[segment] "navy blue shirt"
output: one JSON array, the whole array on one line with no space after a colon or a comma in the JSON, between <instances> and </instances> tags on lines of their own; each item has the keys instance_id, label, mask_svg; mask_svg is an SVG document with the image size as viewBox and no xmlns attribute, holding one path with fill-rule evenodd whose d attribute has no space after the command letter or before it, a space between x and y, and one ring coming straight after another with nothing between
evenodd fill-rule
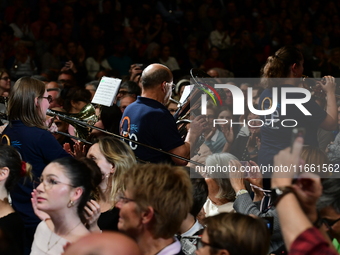
<instances>
[{"instance_id":1,"label":"navy blue shirt","mask_svg":"<svg viewBox=\"0 0 340 255\"><path fill-rule=\"evenodd\" d=\"M288 147L291 145L291 136L293 127L284 127L283 125L290 126L296 125L294 121L284 121L282 126L280 121L291 119L295 120L297 123L297 127L301 127L305 128L304 144L309 145L318 146L317 137L317 131L320 125L324 120L328 114L311 98L307 103L301 104L312 114L306 116L299 108L291 104L287 104L286 115L281 115L281 87L295 87L291 85L283 85L278 88L278 104L275 112L270 115L262 116L261 117L265 124L261 128L261 146L258 155L258 163L267 165L273 163L273 158L279 151ZM259 101L259 109L262 110L271 108L272 94L272 89L265 89L261 95ZM297 99L306 97L303 93L287 93L287 99ZM270 119L278 119L279 121L274 123L272 128L272 123L270 123Z\"/></svg>"},{"instance_id":2,"label":"navy blue shirt","mask_svg":"<svg viewBox=\"0 0 340 255\"><path fill-rule=\"evenodd\" d=\"M158 101L148 98L139 96L136 101L128 106L125 110L122 117L120 134L124 136L129 137L129 138L165 151L168 151L178 147L184 144L184 142L181 138L176 125L174 118L166 107ZM136 157L142 160L154 163L166 162L170 163L172 162L170 156L152 149L126 141L135 153Z\"/></svg>"},{"instance_id":3,"label":"navy blue shirt","mask_svg":"<svg viewBox=\"0 0 340 255\"><path fill-rule=\"evenodd\" d=\"M31 164L32 166L32 171L35 179L39 178L41 175L45 166L55 159L70 156L61 146L51 133L43 129L35 127L28 127L18 120L19 121L13 121L7 126L3 132L5 134L9 137L11 145L21 154L22 160ZM26 178L26 180L22 179L11 193L11 196L14 209L19 212L26 226L36 226L40 221L35 215L33 211L30 198L31 198L31 193L33 189L33 183ZM2 139L2 143L6 143L6 139Z\"/></svg>"}]
</instances>

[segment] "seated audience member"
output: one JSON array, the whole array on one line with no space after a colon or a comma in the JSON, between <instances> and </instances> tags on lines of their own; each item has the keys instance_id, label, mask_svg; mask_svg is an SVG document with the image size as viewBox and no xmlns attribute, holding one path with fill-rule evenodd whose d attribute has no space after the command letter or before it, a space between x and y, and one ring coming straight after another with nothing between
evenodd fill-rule
<instances>
[{"instance_id":1,"label":"seated audience member","mask_svg":"<svg viewBox=\"0 0 340 255\"><path fill-rule=\"evenodd\" d=\"M58 118L54 118L54 121L53 121L57 127L57 131L60 132L62 132L68 134L69 125L67 122L63 121ZM66 143L69 143L71 147L72 146L74 145L74 141L69 137L62 134L56 133L52 133L52 134L62 146ZM61 112L67 112L62 108L55 107L57 108L53 108L50 110Z\"/></svg>"},{"instance_id":2,"label":"seated audience member","mask_svg":"<svg viewBox=\"0 0 340 255\"><path fill-rule=\"evenodd\" d=\"M85 158L80 161L70 157L56 160L45 167L40 179L40 183L32 194L32 203L37 212L44 212L49 215L37 227L34 237L31 254L59 254L63 253L65 244L77 241L81 237L87 235L90 231L85 227L86 219L84 213L84 209L90 198L91 193L94 192L101 180L101 172L97 165L92 161ZM92 168L97 172L94 175Z\"/></svg>"},{"instance_id":3,"label":"seated audience member","mask_svg":"<svg viewBox=\"0 0 340 255\"><path fill-rule=\"evenodd\" d=\"M269 246L269 231L264 221L260 219L237 213L223 213L207 218L205 220L206 227L201 238L198 242L196 255L203 255L224 254L235 255L241 254L248 255L267 255Z\"/></svg>"},{"instance_id":4,"label":"seated audience member","mask_svg":"<svg viewBox=\"0 0 340 255\"><path fill-rule=\"evenodd\" d=\"M16 255L23 254L24 246L24 224L21 218L17 212L12 208L11 203L8 198L9 197L9 193L14 187L21 177L29 177L31 174L31 166L21 160L19 153L11 146L3 144L0 144L0 230L8 240L9 248L11 253ZM0 252L2 255L1 250L0 248Z\"/></svg>"},{"instance_id":5,"label":"seated audience member","mask_svg":"<svg viewBox=\"0 0 340 255\"><path fill-rule=\"evenodd\" d=\"M60 97L61 89L59 88L46 88L48 96L51 96L49 109L55 108L57 107L61 107L61 102Z\"/></svg>"},{"instance_id":6,"label":"seated audience member","mask_svg":"<svg viewBox=\"0 0 340 255\"><path fill-rule=\"evenodd\" d=\"M89 82L86 84L85 85L85 89L90 91L92 96L91 97L91 102L96 92L97 88L99 84L99 81L94 80L94 81Z\"/></svg>"},{"instance_id":7,"label":"seated audience member","mask_svg":"<svg viewBox=\"0 0 340 255\"><path fill-rule=\"evenodd\" d=\"M180 229L182 222L186 218L192 207L192 187L189 176L185 170L181 167L159 164L146 164L134 167L128 172L124 174L124 178L122 184L125 188L123 194L119 196L119 201L117 205L120 209L118 229L136 240L142 254L155 254L161 252L167 254L182 254L180 242L174 236Z\"/></svg>"},{"instance_id":8,"label":"seated audience member","mask_svg":"<svg viewBox=\"0 0 340 255\"><path fill-rule=\"evenodd\" d=\"M209 167L213 167L216 168L216 166L224 167L229 165L230 160L237 160L237 158L231 154L227 153L221 153L217 154L213 154L207 157L206 162L206 169L200 174L205 175L209 191L207 200L203 207L205 212L205 217L212 216L222 212L229 212L233 211L233 203L235 199L235 193L231 185L228 172L218 172L208 171Z\"/></svg>"},{"instance_id":9,"label":"seated audience member","mask_svg":"<svg viewBox=\"0 0 340 255\"><path fill-rule=\"evenodd\" d=\"M141 95L141 89L138 85L138 84L132 81L124 81L120 86L118 93L116 97L115 103L119 104L120 99L128 95L132 96L136 98Z\"/></svg>"},{"instance_id":10,"label":"seated audience member","mask_svg":"<svg viewBox=\"0 0 340 255\"><path fill-rule=\"evenodd\" d=\"M175 92L174 90L175 94L174 99L179 101L181 98L185 88L185 86L190 85L190 80L188 79L181 79L180 81L176 83Z\"/></svg>"},{"instance_id":11,"label":"seated audience member","mask_svg":"<svg viewBox=\"0 0 340 255\"><path fill-rule=\"evenodd\" d=\"M68 113L77 113L81 112L82 109L91 102L91 93L87 90L82 88L76 87L74 87L68 90L66 95L63 99L63 107L66 111Z\"/></svg>"},{"instance_id":12,"label":"seated audience member","mask_svg":"<svg viewBox=\"0 0 340 255\"><path fill-rule=\"evenodd\" d=\"M85 60L85 63L88 74L88 79L90 80L94 80L97 73L102 70L107 70L112 69L110 65L107 60L107 56L105 52L105 48L103 44L100 44L93 47L92 52L90 52L90 56Z\"/></svg>"},{"instance_id":13,"label":"seated audience member","mask_svg":"<svg viewBox=\"0 0 340 255\"><path fill-rule=\"evenodd\" d=\"M79 239L79 240L67 247L63 255L88 255L92 254L99 255L141 255L140 250L138 246L134 240L130 238L123 234L116 232L111 232L107 231L102 233L95 233L89 234Z\"/></svg>"},{"instance_id":14,"label":"seated audience member","mask_svg":"<svg viewBox=\"0 0 340 255\"><path fill-rule=\"evenodd\" d=\"M88 205L86 209L87 215L91 222L89 225L91 231L106 230L118 230L117 227L119 215L119 211L117 207L115 207L117 194L122 192L123 187L122 184L122 179L124 174L129 172L130 168L136 164L136 159L131 149L126 143L111 136L107 136L98 138L98 142L93 144L90 148L86 156L91 159L97 164L101 171L102 176L102 180L99 186L99 191L95 201L88 202ZM96 212L100 214L98 220L98 224L94 216ZM99 207L99 213L97 211Z\"/></svg>"},{"instance_id":15,"label":"seated audience member","mask_svg":"<svg viewBox=\"0 0 340 255\"><path fill-rule=\"evenodd\" d=\"M197 219L198 215L202 209L204 204L206 201L208 194L208 187L203 177L193 169L188 168L188 174L190 174L190 178L193 188L193 205L185 220L182 223L179 232L180 241L182 246L182 251L187 255L194 255L196 250L197 238L202 233L204 228L202 224L201 225Z\"/></svg>"},{"instance_id":16,"label":"seated audience member","mask_svg":"<svg viewBox=\"0 0 340 255\"><path fill-rule=\"evenodd\" d=\"M338 219L340 218L340 202L339 198L340 190L340 179L336 178L330 178L323 181L322 184L323 189L322 194L317 203L317 208L323 221L326 228L327 228L327 232L329 236L333 241L333 243L337 251L340 252L340 223Z\"/></svg>"},{"instance_id":17,"label":"seated audience member","mask_svg":"<svg viewBox=\"0 0 340 255\"><path fill-rule=\"evenodd\" d=\"M120 100L120 102L119 107L122 113L123 113L127 106L134 102L135 100L136 102L136 98L135 96L127 95L123 97Z\"/></svg>"},{"instance_id":18,"label":"seated audience member","mask_svg":"<svg viewBox=\"0 0 340 255\"><path fill-rule=\"evenodd\" d=\"M260 131L261 121L259 121L260 117L250 112L245 115L245 119L246 125L242 126L234 141L231 146L230 153L234 155L241 161L247 161L252 160L257 162L258 153L258 149L260 146Z\"/></svg>"},{"instance_id":19,"label":"seated audience member","mask_svg":"<svg viewBox=\"0 0 340 255\"><path fill-rule=\"evenodd\" d=\"M173 102L169 101L168 106L167 104L167 109L169 110L172 115L174 115L176 112L178 108L177 104Z\"/></svg>"},{"instance_id":20,"label":"seated audience member","mask_svg":"<svg viewBox=\"0 0 340 255\"><path fill-rule=\"evenodd\" d=\"M77 81L75 75L72 71L68 70L67 71L63 71L59 72L58 78L57 80L59 84L62 88L66 88L73 87L77 86Z\"/></svg>"},{"instance_id":21,"label":"seated audience member","mask_svg":"<svg viewBox=\"0 0 340 255\"><path fill-rule=\"evenodd\" d=\"M0 96L8 97L11 89L11 77L10 79L9 73L6 69L2 68L0 68Z\"/></svg>"},{"instance_id":22,"label":"seated audience member","mask_svg":"<svg viewBox=\"0 0 340 255\"><path fill-rule=\"evenodd\" d=\"M289 253L294 255L301 254L328 254L332 255L337 253L331 244L331 241L322 227L323 220L318 215L316 207L317 201L322 193L322 188L320 180L317 176L310 173L305 173L292 185L294 171L285 173L281 172L275 172L272 177L272 195L279 217L282 232L286 247ZM274 166L281 166L299 165L300 159L300 155L304 140L300 137L295 140L293 146L280 151L274 158Z\"/></svg>"}]
</instances>

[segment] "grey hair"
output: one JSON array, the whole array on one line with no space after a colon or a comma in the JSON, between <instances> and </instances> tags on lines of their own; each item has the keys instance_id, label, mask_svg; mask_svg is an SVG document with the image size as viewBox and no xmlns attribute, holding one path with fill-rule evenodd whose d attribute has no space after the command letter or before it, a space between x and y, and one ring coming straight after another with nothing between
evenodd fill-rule
<instances>
[{"instance_id":1,"label":"grey hair","mask_svg":"<svg viewBox=\"0 0 340 255\"><path fill-rule=\"evenodd\" d=\"M225 198L230 201L234 201L235 199L236 194L234 190L231 185L229 177L229 171L210 171L209 178L212 178L217 183L219 187L219 191L217 195L216 194L216 198ZM218 154L213 154L207 157L206 162L206 166L209 167L216 167L216 170L219 166L223 169L224 166L224 169L228 168L230 160L238 160L235 156L229 153L216 153Z\"/></svg>"},{"instance_id":2,"label":"grey hair","mask_svg":"<svg viewBox=\"0 0 340 255\"><path fill-rule=\"evenodd\" d=\"M340 179L336 178L329 178L322 182L323 188L323 192L317 203L317 209L320 210L330 206L339 214L340 214L340 201L339 197L340 191Z\"/></svg>"}]
</instances>

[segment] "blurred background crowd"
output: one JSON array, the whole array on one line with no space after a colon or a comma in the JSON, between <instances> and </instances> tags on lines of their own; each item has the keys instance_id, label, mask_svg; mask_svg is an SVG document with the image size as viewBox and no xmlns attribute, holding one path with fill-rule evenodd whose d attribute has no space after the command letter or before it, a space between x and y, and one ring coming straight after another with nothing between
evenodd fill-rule
<instances>
[{"instance_id":1,"label":"blurred background crowd","mask_svg":"<svg viewBox=\"0 0 340 255\"><path fill-rule=\"evenodd\" d=\"M305 62L305 75L317 77L331 74L337 78L340 74L340 20L339 15L340 1L297 0L293 1L281 0L240 0L236 1L216 0L148 0L140 1L128 0L124 1L114 0L35 0L31 1L17 0L3 0L0 4L0 67L9 70L12 81L24 76L39 75L46 76L48 80L57 80L57 74L64 68L77 73L78 85L83 86L86 82L100 78L104 71L106 76L122 78L129 74L130 64L139 63L145 66L151 63L159 62L169 67L173 73L176 83L183 75L188 75L191 68L201 68L206 71L214 67L228 70L228 75L238 77L258 77L262 66L268 57L283 45L295 45L303 51Z\"/></svg>"}]
</instances>

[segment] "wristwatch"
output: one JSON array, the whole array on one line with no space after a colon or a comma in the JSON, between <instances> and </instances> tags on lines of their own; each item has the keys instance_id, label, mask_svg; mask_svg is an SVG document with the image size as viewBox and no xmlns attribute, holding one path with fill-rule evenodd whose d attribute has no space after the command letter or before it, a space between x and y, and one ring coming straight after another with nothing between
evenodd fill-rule
<instances>
[{"instance_id":1,"label":"wristwatch","mask_svg":"<svg viewBox=\"0 0 340 255\"><path fill-rule=\"evenodd\" d=\"M248 193L248 191L244 189L239 190L236 194L236 199L239 195L243 194Z\"/></svg>"},{"instance_id":2,"label":"wristwatch","mask_svg":"<svg viewBox=\"0 0 340 255\"><path fill-rule=\"evenodd\" d=\"M276 206L282 198L283 197L287 194L291 193L292 191L294 194L294 189L290 186L287 186L283 187L279 187L271 189L271 195L272 205Z\"/></svg>"}]
</instances>

